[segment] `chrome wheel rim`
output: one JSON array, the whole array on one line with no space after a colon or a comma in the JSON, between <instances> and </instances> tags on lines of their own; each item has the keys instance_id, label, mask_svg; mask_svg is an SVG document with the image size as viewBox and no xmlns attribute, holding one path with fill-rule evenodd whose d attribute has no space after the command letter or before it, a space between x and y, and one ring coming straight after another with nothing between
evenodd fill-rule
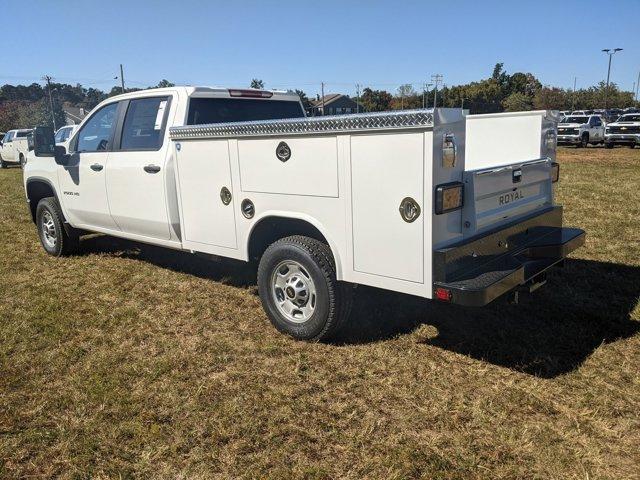
<instances>
[{"instance_id":1,"label":"chrome wheel rim","mask_svg":"<svg viewBox=\"0 0 640 480\"><path fill-rule=\"evenodd\" d=\"M298 262L291 260L286 260L279 263L273 272L271 281L272 289L272 295L276 305L281 314L288 320L295 323L303 323L309 320L314 312L316 304L316 289L313 281L307 270Z\"/></svg>"},{"instance_id":2,"label":"chrome wheel rim","mask_svg":"<svg viewBox=\"0 0 640 480\"><path fill-rule=\"evenodd\" d=\"M50 212L45 211L42 216L41 224L42 228L43 238L46 244L50 248L55 248L57 241L57 234L55 224L52 216Z\"/></svg>"}]
</instances>

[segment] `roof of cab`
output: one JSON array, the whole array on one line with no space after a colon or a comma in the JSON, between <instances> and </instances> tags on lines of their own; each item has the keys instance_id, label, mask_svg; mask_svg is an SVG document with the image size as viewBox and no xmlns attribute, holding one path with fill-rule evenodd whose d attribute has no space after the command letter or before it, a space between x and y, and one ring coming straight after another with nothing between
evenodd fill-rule
<instances>
[{"instance_id":1,"label":"roof of cab","mask_svg":"<svg viewBox=\"0 0 640 480\"><path fill-rule=\"evenodd\" d=\"M113 100L133 98L140 96L140 94L164 94L174 92L177 90L183 90L188 97L197 96L214 96L219 95L228 96L230 90L242 90L259 92L264 91L270 92L273 96L264 100L274 99L299 101L299 96L293 91L243 88L207 86L176 86L172 87L139 90L111 97L107 100Z\"/></svg>"}]
</instances>

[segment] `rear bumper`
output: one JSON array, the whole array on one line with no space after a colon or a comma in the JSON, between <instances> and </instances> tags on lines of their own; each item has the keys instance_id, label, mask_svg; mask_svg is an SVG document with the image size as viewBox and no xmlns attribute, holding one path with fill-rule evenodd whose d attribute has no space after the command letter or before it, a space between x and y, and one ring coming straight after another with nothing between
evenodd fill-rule
<instances>
[{"instance_id":1,"label":"rear bumper","mask_svg":"<svg viewBox=\"0 0 640 480\"><path fill-rule=\"evenodd\" d=\"M585 232L580 229L562 227L562 207L557 206L506 227L434 252L434 298L440 298L437 290L448 292L448 302L469 306L482 306L507 293L520 287L534 287L542 283L546 270L563 261L568 254L584 244Z\"/></svg>"}]
</instances>

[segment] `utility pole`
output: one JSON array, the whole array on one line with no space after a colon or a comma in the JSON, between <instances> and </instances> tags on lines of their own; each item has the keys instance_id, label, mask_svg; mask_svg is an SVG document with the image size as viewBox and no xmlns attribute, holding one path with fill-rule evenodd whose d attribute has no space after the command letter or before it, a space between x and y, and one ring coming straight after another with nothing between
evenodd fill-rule
<instances>
[{"instance_id":1,"label":"utility pole","mask_svg":"<svg viewBox=\"0 0 640 480\"><path fill-rule=\"evenodd\" d=\"M613 49L604 49L601 51L609 55L608 65L608 69L606 86L605 95L605 104L604 108L607 109L608 105L607 105L609 85L610 75L611 68L612 56L616 53L623 50L622 48L617 48Z\"/></svg>"},{"instance_id":2,"label":"utility pole","mask_svg":"<svg viewBox=\"0 0 640 480\"><path fill-rule=\"evenodd\" d=\"M356 84L356 113L359 113L360 92L360 84Z\"/></svg>"},{"instance_id":3,"label":"utility pole","mask_svg":"<svg viewBox=\"0 0 640 480\"><path fill-rule=\"evenodd\" d=\"M48 75L45 75L45 76L41 78L47 82L50 105L50 108L52 120L54 131L56 130L55 113L54 115L53 103L52 94L51 83L52 77Z\"/></svg>"},{"instance_id":4,"label":"utility pole","mask_svg":"<svg viewBox=\"0 0 640 480\"><path fill-rule=\"evenodd\" d=\"M442 81L443 77L441 74L436 74L431 76L434 86L434 101L433 108L435 109L437 105L437 91L439 83Z\"/></svg>"},{"instance_id":5,"label":"utility pole","mask_svg":"<svg viewBox=\"0 0 640 480\"><path fill-rule=\"evenodd\" d=\"M638 92L640 89L640 72L639 70L638 77L636 83L635 100L637 103L638 99Z\"/></svg>"},{"instance_id":6,"label":"utility pole","mask_svg":"<svg viewBox=\"0 0 640 480\"><path fill-rule=\"evenodd\" d=\"M575 104L576 86L577 77L574 76L573 88L572 95L572 102L571 111L573 112L575 108Z\"/></svg>"},{"instance_id":7,"label":"utility pole","mask_svg":"<svg viewBox=\"0 0 640 480\"><path fill-rule=\"evenodd\" d=\"M325 107L324 88L324 82L321 82L321 97L322 113L323 117L325 114Z\"/></svg>"},{"instance_id":8,"label":"utility pole","mask_svg":"<svg viewBox=\"0 0 640 480\"><path fill-rule=\"evenodd\" d=\"M120 64L120 77L121 81L122 93L125 93L125 86L123 70L123 66L124 65Z\"/></svg>"}]
</instances>

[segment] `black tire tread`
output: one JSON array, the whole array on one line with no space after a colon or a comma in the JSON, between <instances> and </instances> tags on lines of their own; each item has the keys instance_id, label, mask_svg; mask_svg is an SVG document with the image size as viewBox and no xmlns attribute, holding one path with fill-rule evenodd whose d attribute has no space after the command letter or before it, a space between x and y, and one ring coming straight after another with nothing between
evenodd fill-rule
<instances>
[{"instance_id":1,"label":"black tire tread","mask_svg":"<svg viewBox=\"0 0 640 480\"><path fill-rule=\"evenodd\" d=\"M338 282L336 278L336 271L334 257L328 245L320 240L300 235L287 236L276 241L268 247L262 256L281 245L287 245L294 246L308 253L318 266L332 288L329 288L329 312L328 319L322 331L308 341L318 341L330 339L344 324L348 318L353 302L353 287L345 282ZM258 268L258 284L260 285L262 275L267 273Z\"/></svg>"},{"instance_id":2,"label":"black tire tread","mask_svg":"<svg viewBox=\"0 0 640 480\"><path fill-rule=\"evenodd\" d=\"M50 252L45 249L46 252L50 254L58 257L71 255L77 251L79 247L79 237L72 231L70 235L65 228L64 223L65 220L58 202L55 197L47 197L40 200L38 204L36 217L38 222L37 226L38 230L40 229L39 220L39 213L42 208L48 208L53 214L54 220L56 223L56 229L61 232L58 236L58 245L55 252Z\"/></svg>"}]
</instances>

